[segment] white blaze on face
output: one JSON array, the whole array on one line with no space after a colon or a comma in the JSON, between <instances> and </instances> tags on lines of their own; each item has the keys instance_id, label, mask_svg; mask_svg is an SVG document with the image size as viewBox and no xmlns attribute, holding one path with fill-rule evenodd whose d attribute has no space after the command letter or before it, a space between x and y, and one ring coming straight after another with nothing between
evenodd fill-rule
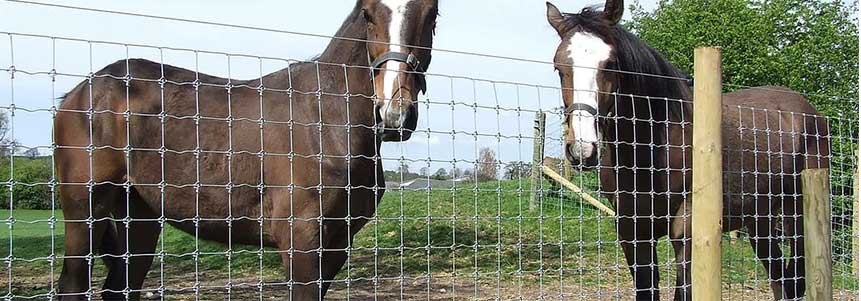
<instances>
[{"instance_id":1,"label":"white blaze on face","mask_svg":"<svg viewBox=\"0 0 861 301\"><path fill-rule=\"evenodd\" d=\"M387 61L383 67L383 93L382 97L384 102L380 113L384 120L398 120L398 125L403 125L407 116L400 111L400 106L392 106L398 99L399 95L393 95L396 86L402 84L403 79L398 77L401 62L393 61ZM391 10L391 18L389 26L389 52L401 52L400 48L402 43L402 29L404 24L407 5L411 0L381 0L381 3L386 6Z\"/></svg>"},{"instance_id":2,"label":"white blaze on face","mask_svg":"<svg viewBox=\"0 0 861 301\"><path fill-rule=\"evenodd\" d=\"M609 59L612 48L600 38L590 33L579 32L569 39L568 54L573 64L573 103L580 103L589 105L597 109L598 105L599 86L597 77L601 63ZM574 155L578 155L582 158L587 158L592 156L600 139L596 126L597 118L584 110L576 110L571 113L569 124L576 140L572 146Z\"/></svg>"}]
</instances>

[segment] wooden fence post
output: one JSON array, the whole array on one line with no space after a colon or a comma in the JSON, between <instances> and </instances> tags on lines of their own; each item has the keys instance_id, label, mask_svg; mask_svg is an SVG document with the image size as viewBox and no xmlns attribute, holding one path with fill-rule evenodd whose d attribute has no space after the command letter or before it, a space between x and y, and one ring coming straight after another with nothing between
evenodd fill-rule
<instances>
[{"instance_id":1,"label":"wooden fence post","mask_svg":"<svg viewBox=\"0 0 861 301\"><path fill-rule=\"evenodd\" d=\"M563 166L563 170L562 176L567 180L572 180L574 172L574 168L565 153L564 146L563 149L562 156ZM563 120L562 124L563 142L567 141L570 129L567 123Z\"/></svg>"},{"instance_id":2,"label":"wooden fence post","mask_svg":"<svg viewBox=\"0 0 861 301\"><path fill-rule=\"evenodd\" d=\"M693 136L693 153L692 248L692 290L693 300L716 301L721 299L721 276L722 192L722 143L721 138L722 82L721 49L708 47L695 49L695 70Z\"/></svg>"},{"instance_id":3,"label":"wooden fence post","mask_svg":"<svg viewBox=\"0 0 861 301\"><path fill-rule=\"evenodd\" d=\"M859 199L861 199L861 184L859 184L861 169L856 167L854 180L853 201L853 221L852 225L853 241L853 272L856 278L861 275L861 271L859 271L859 256L861 256L859 252L859 225L859 217L861 217L861 213L859 213ZM859 159L855 164L861 164L861 157L855 157Z\"/></svg>"},{"instance_id":4,"label":"wooden fence post","mask_svg":"<svg viewBox=\"0 0 861 301\"><path fill-rule=\"evenodd\" d=\"M546 113L539 111L536 115L534 127L534 140L533 159L530 176L531 180L531 188L532 192L529 204L529 210L535 210L539 204L543 192L541 188L542 184L543 174L540 167L543 165L545 137Z\"/></svg>"},{"instance_id":5,"label":"wooden fence post","mask_svg":"<svg viewBox=\"0 0 861 301\"><path fill-rule=\"evenodd\" d=\"M806 300L816 301L821 300L832 300L833 295L832 280L831 232L830 187L828 169L806 169L802 173L803 207L805 263Z\"/></svg>"}]
</instances>

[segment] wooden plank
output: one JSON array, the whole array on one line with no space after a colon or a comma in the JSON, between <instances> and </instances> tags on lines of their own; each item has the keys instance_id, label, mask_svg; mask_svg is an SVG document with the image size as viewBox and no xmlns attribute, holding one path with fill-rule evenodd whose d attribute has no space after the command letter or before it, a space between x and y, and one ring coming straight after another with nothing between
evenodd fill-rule
<instances>
[{"instance_id":1,"label":"wooden plank","mask_svg":"<svg viewBox=\"0 0 861 301\"><path fill-rule=\"evenodd\" d=\"M832 278L831 233L830 189L828 169L807 169L802 172L803 205L805 264L805 279L807 300L815 301L826 300L832 300L833 295Z\"/></svg>"},{"instance_id":2,"label":"wooden plank","mask_svg":"<svg viewBox=\"0 0 861 301\"><path fill-rule=\"evenodd\" d=\"M693 140L693 153L692 248L692 290L693 300L716 301L721 300L721 270L722 198L721 117L722 103L721 50L717 48L698 48L695 52L695 70Z\"/></svg>"},{"instance_id":3,"label":"wooden plank","mask_svg":"<svg viewBox=\"0 0 861 301\"><path fill-rule=\"evenodd\" d=\"M738 231L733 231L729 232L730 241L731 243L735 243L738 239L739 236Z\"/></svg>"},{"instance_id":4,"label":"wooden plank","mask_svg":"<svg viewBox=\"0 0 861 301\"><path fill-rule=\"evenodd\" d=\"M587 202L598 209L602 212L609 216L617 216L614 210L608 207L565 178L549 167L545 166L541 166L542 168L542 172L549 177L563 186L577 194Z\"/></svg>"}]
</instances>

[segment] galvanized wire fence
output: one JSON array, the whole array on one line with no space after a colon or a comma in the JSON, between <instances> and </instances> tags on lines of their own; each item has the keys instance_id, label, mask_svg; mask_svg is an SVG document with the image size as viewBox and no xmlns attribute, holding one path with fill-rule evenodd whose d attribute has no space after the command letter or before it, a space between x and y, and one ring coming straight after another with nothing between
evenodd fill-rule
<instances>
[{"instance_id":1,"label":"galvanized wire fence","mask_svg":"<svg viewBox=\"0 0 861 301\"><path fill-rule=\"evenodd\" d=\"M792 253L791 239L804 239L802 234L791 231L786 227L800 227L801 207L800 170L808 168L826 167L820 163L801 162L796 155L821 147L816 145L785 143L808 137L827 138L830 142L829 154L804 154L804 160L822 158L830 164L831 192L831 223L823 226L831 227L832 239L834 298L839 299L855 299L858 293L857 266L857 249L853 249L857 233L857 222L853 223L853 211L857 206L853 186L853 176L857 169L858 129L858 100L806 94L804 98L816 105L822 117L786 110L772 110L744 105L731 105L724 108L735 112L736 117L726 121L724 125L737 133L739 140L753 141L753 145L729 147L725 145L724 154L732 163L724 166L724 195L729 204L753 198L748 204L729 210L730 224L738 224L742 220L766 216L776 231L769 234L755 234L746 224L737 230L725 234L723 260L724 298L771 299L770 278L750 245L750 240L777 239L780 243L780 250L769 250L767 255L788 260L804 257ZM548 192L544 197L551 197L569 205L592 208L585 200L588 196L576 193L576 189L588 190L593 196L617 194L621 191L613 186L605 187L596 172L580 163L570 163L566 157L567 136L571 129L561 108L549 113L545 132L547 136L541 163L562 175L576 186L574 191L561 182L550 179L542 189ZM678 287L674 283L677 265L671 242L675 240L663 238L658 243L657 263L661 279L660 289L665 293ZM773 87L763 88L741 87L727 84L726 90L771 91L791 95L795 93ZM828 132L801 127L797 121L815 119L816 124L827 124ZM629 280L627 267L622 256L621 269L614 272L620 279ZM769 201L768 210L744 213L746 206L760 206ZM662 157L661 143L654 141L650 143L656 158ZM621 169L625 167L602 162L598 169ZM599 117L604 123L625 118L611 115ZM651 217L690 218L685 215L665 215L654 213ZM803 281L803 277L784 275L781 279ZM664 122L648 120L648 126L657 127ZM588 219L599 219L602 215L595 211ZM777 204L762 197L784 199ZM620 145L625 143L605 141L604 151L608 144ZM629 99L649 97L632 95ZM683 125L690 127L690 121L682 121ZM652 190L652 198L660 194ZM840 108L841 113L834 113L835 108ZM759 162L742 163L751 159ZM618 129L609 126L610 132Z\"/></svg>"},{"instance_id":2,"label":"galvanized wire fence","mask_svg":"<svg viewBox=\"0 0 861 301\"><path fill-rule=\"evenodd\" d=\"M621 192L619 188L606 188L595 171L568 162L565 155L567 118L557 86L535 84L519 79L503 81L428 73L429 95L418 100L419 125L409 143L384 143L379 157L307 155L307 160L342 162L361 157L386 170L385 187L366 187L375 193L386 192L371 215L346 217L345 223L367 222L354 240L339 248L317 247L304 251L321 261L327 251L345 251L347 260L334 279L313 278L313 285L331 284L327 297L342 299L519 299L615 299L632 297L635 288L616 232L618 220L599 211L556 180L542 179L538 187L532 186L533 149L537 138L545 142L540 164L549 167L604 204L615 206L602 196ZM100 150L120 152L128 164L136 151L162 155L161 166L146 167L165 171L165 154L186 154L200 165L200 140L196 149L168 149L164 144L148 147L128 145L59 145L53 138L58 130L50 125L61 111L59 99L79 83L98 79L123 85L141 81L157 87L164 94L165 85L192 85L224 90L223 94L259 92L259 116L208 117L230 128L257 127L262 138L264 128L288 129L287 124L361 130L364 125L328 124L322 120L267 120L262 109L272 94L329 96L346 100L371 98L350 92L267 87L265 83L190 81L136 74L133 69L121 77L96 75L102 66L118 60L121 64L144 56L163 69L169 65L187 67L202 75L201 69L230 78L237 73L260 77L293 64L327 65L323 62L71 38L6 32L0 48L0 64L7 75L0 83L0 103L8 130L2 140L3 161L0 167L6 189L1 192L8 230L0 233L3 262L0 294L5 299L51 299L61 294L57 282L65 258L64 231L70 223L86 224L91 230L97 222L110 221L122 229L138 222L158 225L158 244L153 253L107 254L92 244L81 258L92 269L81 296L99 299L107 269L101 260L115 258L125 265L138 256L154 259L141 293L147 299L260 299L283 296L300 282L283 269L282 258L302 251L271 248L264 239L266 224L279 221L323 223L327 218L320 215L304 218L267 216L261 208L258 214L232 213L233 207L216 215L173 216L164 209L177 202L190 201L203 210L208 204L195 202L203 189L221 190L228 200L238 191L262 195L259 191L299 188L299 183L266 183L262 166L257 182L202 183L200 173L188 180L162 174L156 183L107 183L124 189L118 201L127 204L137 199L128 192L137 187L157 190L159 214L143 218L116 215L78 219L66 217L60 207L59 191L64 184L94 187L93 179L83 183L62 183L55 172L55 151L75 148L91 157ZM805 95L816 104L840 103L840 111L820 107L830 125L833 233L835 298L851 299L858 294L858 281L851 264L859 258L852 250L853 227L853 173L857 168L858 100ZM751 232L742 228L736 242L727 236L724 246L724 298L770 299L768 276L746 241ZM662 278L658 287L667 298L673 293L677 265L671 242L691 243L682 239L655 238L658 247L655 264ZM72 114L121 116L130 131L116 135L158 135L130 125L130 118L202 120L199 114L177 115L167 112L101 111L91 107ZM243 149L227 138L226 149L208 151L224 158L252 157L261 162L274 157L303 157L297 153L270 151L264 147ZM209 243L197 227L198 223L223 223L228 244ZM753 124L736 126L739 134L765 132L795 135L797 128L761 128ZM690 126L690 120L673 121L666 119L628 120L656 126ZM350 182L340 186L308 185L322 204L323 189L348 190L359 184ZM533 132L535 113L548 113L547 129L538 137ZM786 155L789 150L764 148L740 150L767 157ZM167 197L166 190L192 188L191 200ZM617 101L633 101L649 95L615 95ZM668 141L653 141L645 145L668 151ZM258 230L258 237L239 237L251 232L231 228L241 226ZM656 167L660 171L689 173L687 168ZM650 218L689 216L657 211ZM755 108L736 107L738 114L757 114ZM782 194L778 191L741 191L745 194ZM753 171L750 175L781 173L770 169ZM367 67L334 65L346 75L348 69ZM623 121L627 117L603 116L604 121ZM135 102L125 94L116 99L124 103ZM194 131L199 137L200 123L189 122ZM537 204L530 204L531 194L539 194ZM138 238L130 236L122 243L127 246ZM126 282L120 294L133 292ZM691 103L687 100L664 100L668 103ZM661 187L647 197L660 196ZM171 225L185 226L185 233ZM348 197L347 202L366 201ZM522 60L518 63L547 64ZM460 55L484 56L448 51Z\"/></svg>"}]
</instances>

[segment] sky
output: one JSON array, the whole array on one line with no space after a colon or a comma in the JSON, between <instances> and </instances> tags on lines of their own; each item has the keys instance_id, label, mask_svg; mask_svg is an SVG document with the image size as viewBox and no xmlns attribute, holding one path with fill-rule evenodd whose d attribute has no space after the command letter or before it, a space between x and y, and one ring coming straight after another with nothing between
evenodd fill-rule
<instances>
[{"instance_id":1,"label":"sky","mask_svg":"<svg viewBox=\"0 0 861 301\"><path fill-rule=\"evenodd\" d=\"M385 143L382 152L385 168L394 169L398 165L392 159L405 158L413 170L421 168L470 168L480 148L491 147L502 162L529 161L532 156L533 110L551 110L561 105L558 77L549 63L560 40L546 21L544 0L440 0L440 15L434 45L439 49L525 59L514 60L436 51L429 70L428 91L420 104L419 130L448 133L454 130L462 134L436 134L418 133L406 143ZM304 60L322 52L330 39L109 14L0 1L0 31L97 41L200 50L287 59ZM260 77L262 61L217 55L195 54L190 51L159 51L155 48L118 46L95 43L2 35L0 39L0 67L15 66L16 70L45 72L55 69L60 73L85 75L119 59L141 57L150 59L219 76L246 79ZM57 0L50 3L251 26L323 35L333 34L353 7L355 0L285 1L240 1L202 0L129 2L100 0L80 1ZM15 104L14 135L26 147L41 147L40 152L47 155L51 142L51 108L59 97L83 79L67 76L32 75L16 72L13 80L7 72L0 77L0 106ZM554 3L564 11L573 12L604 1L565 0ZM548 135L557 140L561 129L557 116L549 116ZM284 68L287 63L266 59L262 64L264 73ZM654 8L654 0L644 0L640 3L648 9ZM560 151L550 147L548 156ZM472 103L489 109L473 109ZM453 101L462 105L448 105Z\"/></svg>"}]
</instances>

